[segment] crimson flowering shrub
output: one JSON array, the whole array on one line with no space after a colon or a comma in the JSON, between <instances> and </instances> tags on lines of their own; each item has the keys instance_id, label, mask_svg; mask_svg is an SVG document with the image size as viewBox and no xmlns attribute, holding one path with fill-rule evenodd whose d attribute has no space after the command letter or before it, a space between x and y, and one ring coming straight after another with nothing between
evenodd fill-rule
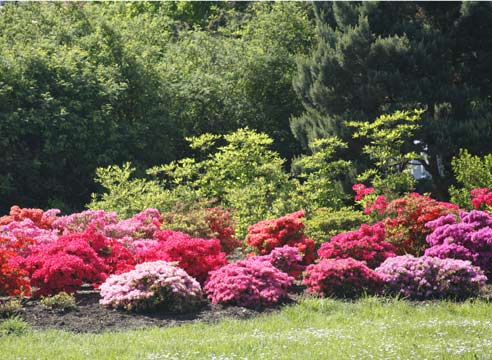
<instances>
[{"instance_id":1,"label":"crimson flowering shrub","mask_svg":"<svg viewBox=\"0 0 492 360\"><path fill-rule=\"evenodd\" d=\"M257 257L252 257L247 259L226 265L210 273L209 279L205 285L204 289L210 300L215 304L234 305L246 307L267 307L275 304L287 297L288 291L294 279L290 276L275 267L269 262Z\"/></svg>"},{"instance_id":2,"label":"crimson flowering shrub","mask_svg":"<svg viewBox=\"0 0 492 360\"><path fill-rule=\"evenodd\" d=\"M307 288L306 292L326 297L351 298L355 298L365 294L377 294L382 287L383 282L380 276L371 269L367 267L365 263L351 258L343 259L321 259L318 263L309 265L305 271L303 281Z\"/></svg>"},{"instance_id":3,"label":"crimson flowering shrub","mask_svg":"<svg viewBox=\"0 0 492 360\"><path fill-rule=\"evenodd\" d=\"M263 255L267 255L275 248L287 245L298 248L303 255L304 264L311 264L314 260L314 240L304 237L304 225L302 221L306 213L302 210L276 219L261 221L249 227L246 239L247 244L253 248L256 254Z\"/></svg>"},{"instance_id":4,"label":"crimson flowering shrub","mask_svg":"<svg viewBox=\"0 0 492 360\"><path fill-rule=\"evenodd\" d=\"M12 245L11 240L0 238L0 296L30 295L30 284L27 278L28 273L20 266L16 260L19 255L14 249L18 246L19 248L23 245Z\"/></svg>"},{"instance_id":5,"label":"crimson flowering shrub","mask_svg":"<svg viewBox=\"0 0 492 360\"><path fill-rule=\"evenodd\" d=\"M230 210L219 207L215 207L211 208L207 208L206 211L205 221L212 232L212 238L216 238L220 240L222 251L228 254L232 253L237 248L242 246L242 242L235 238L236 232L235 234L234 223Z\"/></svg>"},{"instance_id":6,"label":"crimson flowering shrub","mask_svg":"<svg viewBox=\"0 0 492 360\"><path fill-rule=\"evenodd\" d=\"M159 231L154 234L156 241L154 242L148 240L143 242L137 243L136 256L138 262L156 261L157 260L174 261L178 263L180 267L202 284L206 281L209 272L227 264L226 254L221 251L221 245L219 239L208 239L192 238L184 233L168 230Z\"/></svg>"},{"instance_id":7,"label":"crimson flowering shrub","mask_svg":"<svg viewBox=\"0 0 492 360\"><path fill-rule=\"evenodd\" d=\"M420 300L439 298L445 298L464 299L470 297L477 296L484 285L487 279L480 268L472 265L469 261L458 260L454 259L442 259L428 256L414 257L410 255L406 255L387 259L376 271L384 280L386 285L386 291L391 294L400 295L408 298Z\"/></svg>"},{"instance_id":8,"label":"crimson flowering shrub","mask_svg":"<svg viewBox=\"0 0 492 360\"><path fill-rule=\"evenodd\" d=\"M31 220L34 225L39 228L44 229L52 229L52 224L56 219L57 214L61 211L57 209L52 209L45 212L41 209L21 208L16 205L11 207L9 215L4 216L0 217L0 225L7 225L13 222L20 222L27 219Z\"/></svg>"},{"instance_id":9,"label":"crimson flowering shrub","mask_svg":"<svg viewBox=\"0 0 492 360\"><path fill-rule=\"evenodd\" d=\"M465 260L469 260L475 265L479 266L490 277L492 273L492 218L487 212L475 210L468 212L461 212L458 217L453 215L444 216L427 224L428 228L433 232L427 236L427 241L431 248L426 250L425 255L443 258L453 258Z\"/></svg>"},{"instance_id":10,"label":"crimson flowering shrub","mask_svg":"<svg viewBox=\"0 0 492 360\"><path fill-rule=\"evenodd\" d=\"M492 205L492 189L486 188L477 188L470 191L470 194L472 198L471 202L473 207L476 209L485 210L489 209Z\"/></svg>"},{"instance_id":11,"label":"crimson flowering shrub","mask_svg":"<svg viewBox=\"0 0 492 360\"><path fill-rule=\"evenodd\" d=\"M383 223L379 222L372 226L366 224L362 224L360 229L340 234L333 237L330 242L322 244L318 252L318 257L329 259L329 258L338 259L351 258L365 262L368 267L375 268L381 264L388 257L396 256L395 249L393 245L385 241L385 228Z\"/></svg>"},{"instance_id":12,"label":"crimson flowering shrub","mask_svg":"<svg viewBox=\"0 0 492 360\"><path fill-rule=\"evenodd\" d=\"M52 295L62 291L69 293L73 293L85 282L99 284L105 280L110 270L103 260L91 246L88 240L89 234L84 232L83 234L73 234L61 236L58 240L35 248L31 254L20 262L29 273L32 287L37 287L36 296Z\"/></svg>"},{"instance_id":13,"label":"crimson flowering shrub","mask_svg":"<svg viewBox=\"0 0 492 360\"><path fill-rule=\"evenodd\" d=\"M373 188L367 188L361 184L356 184L353 189L357 191L356 200L365 206L365 214L371 214L373 218L381 220L384 224L386 241L391 243L395 246L397 255L408 254L421 255L427 246L426 237L431 231L425 224L447 214L457 214L460 208L454 204L437 201L427 196L421 195L417 193L412 193L405 196L388 202L383 196L375 197Z\"/></svg>"},{"instance_id":14,"label":"crimson flowering shrub","mask_svg":"<svg viewBox=\"0 0 492 360\"><path fill-rule=\"evenodd\" d=\"M137 265L134 270L117 275L112 275L101 285L100 290L101 298L100 303L109 307L124 309L130 311L146 311L159 310L163 309L175 312L180 312L189 310L200 301L202 294L200 284L183 270L171 263L163 261L157 261L155 262L148 262Z\"/></svg>"}]
</instances>

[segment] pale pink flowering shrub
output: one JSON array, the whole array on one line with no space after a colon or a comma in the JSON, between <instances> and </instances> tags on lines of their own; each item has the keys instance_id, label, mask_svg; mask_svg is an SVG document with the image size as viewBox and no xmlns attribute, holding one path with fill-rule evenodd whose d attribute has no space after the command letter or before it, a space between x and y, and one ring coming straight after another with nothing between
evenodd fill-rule
<instances>
[{"instance_id":1,"label":"pale pink flowering shrub","mask_svg":"<svg viewBox=\"0 0 492 360\"><path fill-rule=\"evenodd\" d=\"M118 221L116 212L106 212L103 210L88 210L82 212L60 217L52 223L52 226L61 230L64 234L77 233L81 233L90 228L95 229L99 231L103 231L105 227L111 224L116 224Z\"/></svg>"},{"instance_id":2,"label":"pale pink flowering shrub","mask_svg":"<svg viewBox=\"0 0 492 360\"><path fill-rule=\"evenodd\" d=\"M27 218L21 221L13 221L5 225L0 225L0 237L7 239L14 243L18 240L28 238L33 240L33 246L43 245L57 240L59 236L58 231L50 229L38 227L31 219ZM29 254L31 249L29 248L24 250L23 255Z\"/></svg>"},{"instance_id":3,"label":"pale pink flowering shrub","mask_svg":"<svg viewBox=\"0 0 492 360\"><path fill-rule=\"evenodd\" d=\"M215 304L234 305L246 307L267 307L275 304L287 297L288 291L293 282L294 278L274 267L271 263L257 257L254 257L226 265L210 273L210 277L204 288L209 299Z\"/></svg>"},{"instance_id":4,"label":"pale pink flowering shrub","mask_svg":"<svg viewBox=\"0 0 492 360\"><path fill-rule=\"evenodd\" d=\"M343 259L323 259L317 263L308 266L305 272L303 281L307 288L307 292L313 294L327 297L350 298L354 298L359 297L364 294L377 294L382 287L383 282L380 276L371 269L363 262L355 260L351 258Z\"/></svg>"},{"instance_id":5,"label":"pale pink flowering shrub","mask_svg":"<svg viewBox=\"0 0 492 360\"><path fill-rule=\"evenodd\" d=\"M117 275L111 275L100 287L100 293L102 297L100 304L119 309L124 309L130 311L144 311L165 310L175 312L181 312L188 311L194 307L200 302L202 294L200 284L183 270L172 263L161 261L143 263L138 265L133 270Z\"/></svg>"},{"instance_id":6,"label":"pale pink flowering shrub","mask_svg":"<svg viewBox=\"0 0 492 360\"><path fill-rule=\"evenodd\" d=\"M150 238L153 236L154 232L159 230L162 222L160 221L161 215L157 209L149 208L128 219L124 219L115 224L108 224L104 229L105 235L110 237L119 239L129 237L136 239Z\"/></svg>"},{"instance_id":7,"label":"pale pink flowering shrub","mask_svg":"<svg viewBox=\"0 0 492 360\"><path fill-rule=\"evenodd\" d=\"M425 251L425 255L443 258L452 258L464 260L469 260L475 265L479 266L489 277L492 273L492 217L487 212L481 211L473 210L469 212L461 212L457 218L455 215L447 215L433 221L427 223L427 227L432 229L432 233L428 235L426 241L431 247Z\"/></svg>"},{"instance_id":8,"label":"pale pink flowering shrub","mask_svg":"<svg viewBox=\"0 0 492 360\"><path fill-rule=\"evenodd\" d=\"M434 257L425 256L416 258L410 255L406 255L387 259L382 265L375 270L383 279L386 285L386 291L390 294L403 296L412 299L423 300L437 298L447 298L462 299L477 296L484 285L487 279L480 268L472 265L469 261L458 260L454 259L442 259Z\"/></svg>"}]
</instances>

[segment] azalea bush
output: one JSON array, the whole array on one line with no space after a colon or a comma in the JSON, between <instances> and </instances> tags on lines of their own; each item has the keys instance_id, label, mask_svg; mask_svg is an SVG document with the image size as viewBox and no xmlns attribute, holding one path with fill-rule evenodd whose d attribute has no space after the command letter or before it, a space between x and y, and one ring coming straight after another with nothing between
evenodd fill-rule
<instances>
[{"instance_id":1,"label":"azalea bush","mask_svg":"<svg viewBox=\"0 0 492 360\"><path fill-rule=\"evenodd\" d=\"M327 259L331 258L336 259L353 258L353 259L365 262L368 267L373 268L378 266L389 257L396 256L395 251L395 247L391 244L385 241L385 228L383 223L380 222L372 226L366 224L362 224L360 229L353 231L340 234L332 238L331 241L323 244L318 251L318 257Z\"/></svg>"},{"instance_id":2,"label":"azalea bush","mask_svg":"<svg viewBox=\"0 0 492 360\"><path fill-rule=\"evenodd\" d=\"M267 220L261 221L253 225L248 228L248 234L246 237L246 243L253 248L255 253L261 255L268 255L273 249L287 245L297 247L303 255L304 263L309 264L314 261L314 240L305 237L303 219L305 215L305 211L298 211L273 220Z\"/></svg>"},{"instance_id":3,"label":"azalea bush","mask_svg":"<svg viewBox=\"0 0 492 360\"><path fill-rule=\"evenodd\" d=\"M471 203L474 208L478 210L490 210L492 206L492 189L490 188L477 188L470 191L470 194L472 198Z\"/></svg>"},{"instance_id":4,"label":"azalea bush","mask_svg":"<svg viewBox=\"0 0 492 360\"><path fill-rule=\"evenodd\" d=\"M483 211L473 210L469 212L461 212L459 216L449 215L440 218L427 224L427 226L433 232L426 237L430 248L426 250L425 255L443 258L453 258L465 260L469 260L475 265L479 266L490 277L492 273L492 263L490 260L492 256L492 216L488 213Z\"/></svg>"},{"instance_id":5,"label":"azalea bush","mask_svg":"<svg viewBox=\"0 0 492 360\"><path fill-rule=\"evenodd\" d=\"M0 238L0 246L3 243L7 245L4 248L0 247L0 296L30 295L30 283L27 278L28 274L24 268L17 263L16 259L19 255L15 251L10 248L11 244L9 240ZM5 248L8 246L10 249Z\"/></svg>"},{"instance_id":6,"label":"azalea bush","mask_svg":"<svg viewBox=\"0 0 492 360\"><path fill-rule=\"evenodd\" d=\"M353 298L359 297L364 294L377 294L381 289L383 282L379 275L371 269L363 262L349 258L345 259L321 259L318 263L309 265L304 274L303 282L307 287L307 292L313 294L326 297Z\"/></svg>"},{"instance_id":7,"label":"azalea bush","mask_svg":"<svg viewBox=\"0 0 492 360\"><path fill-rule=\"evenodd\" d=\"M162 261L148 262L137 265L134 270L117 275L112 275L101 285L100 290L101 297L100 304L119 309L124 309L130 311L146 311L165 310L175 312L181 312L188 311L197 305L200 301L202 293L200 284L183 270L172 263Z\"/></svg>"},{"instance_id":8,"label":"azalea bush","mask_svg":"<svg viewBox=\"0 0 492 360\"><path fill-rule=\"evenodd\" d=\"M219 239L208 239L192 238L186 234L179 232L169 230L165 230L154 233L155 240L138 242L133 246L136 246L136 257L138 262L156 261L157 260L174 261L189 274L203 284L207 278L209 272L227 264L226 254L221 251L221 245Z\"/></svg>"},{"instance_id":9,"label":"azalea bush","mask_svg":"<svg viewBox=\"0 0 492 360\"><path fill-rule=\"evenodd\" d=\"M57 215L61 212L57 209L53 209L46 211L41 209L25 208L21 208L16 205L11 207L9 215L4 216L0 217L0 225L5 225L9 224L13 222L20 222L27 219L31 220L33 224L39 228L44 229L52 229L52 223L57 219Z\"/></svg>"},{"instance_id":10,"label":"azalea bush","mask_svg":"<svg viewBox=\"0 0 492 360\"><path fill-rule=\"evenodd\" d=\"M478 267L473 265L468 261L452 259L442 259L428 256L416 257L410 255L388 258L376 271L385 281L387 293L418 300L451 298L458 299L463 299L479 295L480 291L484 286L487 279L482 270Z\"/></svg>"},{"instance_id":11,"label":"azalea bush","mask_svg":"<svg viewBox=\"0 0 492 360\"><path fill-rule=\"evenodd\" d=\"M256 257L254 257L229 264L218 269L210 273L210 278L205 285L204 289L211 302L215 304L234 305L254 308L272 306L287 297L289 287L291 286L294 278L283 272L275 267L270 263Z\"/></svg>"},{"instance_id":12,"label":"azalea bush","mask_svg":"<svg viewBox=\"0 0 492 360\"><path fill-rule=\"evenodd\" d=\"M258 257L272 264L273 266L295 278L298 278L306 268L303 264L303 258L298 248L286 245L279 248L275 248L270 254Z\"/></svg>"}]
</instances>

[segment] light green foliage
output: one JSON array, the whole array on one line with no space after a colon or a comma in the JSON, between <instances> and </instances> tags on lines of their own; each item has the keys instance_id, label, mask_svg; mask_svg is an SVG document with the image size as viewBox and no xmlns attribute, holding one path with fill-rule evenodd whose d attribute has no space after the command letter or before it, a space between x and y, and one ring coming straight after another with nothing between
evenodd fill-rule
<instances>
[{"instance_id":1,"label":"light green foliage","mask_svg":"<svg viewBox=\"0 0 492 360\"><path fill-rule=\"evenodd\" d=\"M336 137L330 137L323 139L317 139L310 144L312 155L305 155L295 159L292 164L293 173L299 181L299 183L291 195L292 200L301 205L308 212L321 207L340 208L343 206L348 198L343 189L342 180L347 178L351 169L351 162L340 159L336 159L336 155L341 149L345 149L347 145Z\"/></svg>"},{"instance_id":2,"label":"light green foliage","mask_svg":"<svg viewBox=\"0 0 492 360\"><path fill-rule=\"evenodd\" d=\"M280 311L246 320L225 319L217 323L197 323L165 328L153 328L97 334L80 334L58 331L36 331L22 337L3 337L0 349L0 359L9 360L22 358L47 360L54 359L105 359L109 360L144 359L281 359L457 359L487 359L492 352L492 327L490 320L491 304L483 301L472 301L456 303L442 301L422 304L416 304L401 300L367 298L352 302L328 299L307 298L294 305L286 307Z\"/></svg>"},{"instance_id":3,"label":"light green foliage","mask_svg":"<svg viewBox=\"0 0 492 360\"><path fill-rule=\"evenodd\" d=\"M363 152L369 156L375 167L367 170L359 176L358 180L362 182L370 181L381 194L397 196L413 189L415 182L409 171L408 164L413 161L424 161L421 155L414 150L414 139L415 133L419 128L419 123L424 110L415 110L411 111L397 111L391 114L382 115L372 122L359 122L353 121L347 122L347 126L355 128L354 139L364 138L367 143L363 148Z\"/></svg>"},{"instance_id":4,"label":"light green foliage","mask_svg":"<svg viewBox=\"0 0 492 360\"><path fill-rule=\"evenodd\" d=\"M21 317L15 316L5 320L0 321L0 338L10 335L15 336L20 336L28 334L31 330L31 328Z\"/></svg>"},{"instance_id":5,"label":"light green foliage","mask_svg":"<svg viewBox=\"0 0 492 360\"><path fill-rule=\"evenodd\" d=\"M489 154L482 157L472 155L466 150L461 149L458 157L453 158L452 164L454 173L459 186L460 187L451 186L449 190L452 202L457 204L464 208L471 208L471 202L470 191L476 188L488 188L492 187L492 154Z\"/></svg>"},{"instance_id":6,"label":"light green foliage","mask_svg":"<svg viewBox=\"0 0 492 360\"><path fill-rule=\"evenodd\" d=\"M57 310L65 312L71 311L76 309L76 303L74 295L68 294L65 292L61 292L55 295L47 297L42 297L40 301L41 304L46 307L53 310Z\"/></svg>"},{"instance_id":7,"label":"light green foliage","mask_svg":"<svg viewBox=\"0 0 492 360\"><path fill-rule=\"evenodd\" d=\"M352 208L344 208L337 210L326 208L319 208L310 214L305 223L305 232L306 236L315 240L317 246L320 246L322 243L327 242L334 236L345 232L354 230L360 227L360 224L369 222L371 218L359 211Z\"/></svg>"},{"instance_id":8,"label":"light green foliage","mask_svg":"<svg viewBox=\"0 0 492 360\"><path fill-rule=\"evenodd\" d=\"M0 318L3 318L11 316L17 312L22 308L21 300L18 298L11 298L1 303L0 304Z\"/></svg>"}]
</instances>

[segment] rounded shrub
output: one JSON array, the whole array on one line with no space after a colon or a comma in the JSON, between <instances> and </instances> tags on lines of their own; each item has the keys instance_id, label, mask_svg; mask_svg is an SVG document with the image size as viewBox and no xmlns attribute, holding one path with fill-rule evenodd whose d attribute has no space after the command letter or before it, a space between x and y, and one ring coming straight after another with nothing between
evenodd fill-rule
<instances>
[{"instance_id":1,"label":"rounded shrub","mask_svg":"<svg viewBox=\"0 0 492 360\"><path fill-rule=\"evenodd\" d=\"M130 311L145 311L166 310L176 312L183 312L188 311L194 307L199 303L202 294L200 284L182 269L171 263L163 261L158 261L154 262L148 262L137 265L134 270L125 273L112 275L101 285L100 290L101 297L100 304L119 309L124 309Z\"/></svg>"},{"instance_id":2,"label":"rounded shrub","mask_svg":"<svg viewBox=\"0 0 492 360\"><path fill-rule=\"evenodd\" d=\"M410 255L406 255L387 259L382 265L375 270L378 275L380 275L385 282L386 292L395 295L400 295L404 297L417 300L450 298L461 299L477 296L482 288L485 284L487 278L479 267L474 266L468 261L452 259L442 259L435 257L424 256L420 257L414 257Z\"/></svg>"},{"instance_id":3,"label":"rounded shrub","mask_svg":"<svg viewBox=\"0 0 492 360\"><path fill-rule=\"evenodd\" d=\"M327 297L350 298L357 298L364 294L377 294L381 288L383 283L381 278L363 262L349 258L345 259L324 259L315 264L308 266L305 272L303 281L307 288L307 292L313 294Z\"/></svg>"},{"instance_id":4,"label":"rounded shrub","mask_svg":"<svg viewBox=\"0 0 492 360\"><path fill-rule=\"evenodd\" d=\"M204 289L210 300L215 304L234 305L246 307L272 306L287 297L289 287L291 286L294 278L276 268L268 261L257 257L253 257L248 259L229 264L215 271L211 272L209 280L205 285Z\"/></svg>"}]
</instances>

